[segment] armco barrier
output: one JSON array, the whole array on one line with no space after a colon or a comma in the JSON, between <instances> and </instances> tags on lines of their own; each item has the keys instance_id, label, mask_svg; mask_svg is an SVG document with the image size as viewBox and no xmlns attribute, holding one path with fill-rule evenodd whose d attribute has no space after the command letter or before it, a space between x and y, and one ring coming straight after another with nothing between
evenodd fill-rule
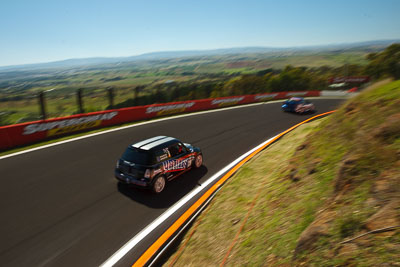
<instances>
[{"instance_id":1,"label":"armco barrier","mask_svg":"<svg viewBox=\"0 0 400 267\"><path fill-rule=\"evenodd\" d=\"M279 92L251 95L236 96L197 100L174 102L118 109L75 115L64 117L25 123L5 126L0 127L0 150L4 150L23 145L29 144L59 136L86 130L105 127L130 122L154 118L171 114L199 111L244 104L267 101L270 100L287 98L293 96L303 96L307 97L314 96L320 96L320 91L294 91L292 92Z\"/></svg>"}]
</instances>

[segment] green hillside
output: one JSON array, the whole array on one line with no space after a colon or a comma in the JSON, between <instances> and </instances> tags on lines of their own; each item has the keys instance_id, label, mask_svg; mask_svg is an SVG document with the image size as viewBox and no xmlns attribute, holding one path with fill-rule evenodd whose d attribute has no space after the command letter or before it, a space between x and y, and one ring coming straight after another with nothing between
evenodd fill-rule
<instances>
[{"instance_id":1,"label":"green hillside","mask_svg":"<svg viewBox=\"0 0 400 267\"><path fill-rule=\"evenodd\" d=\"M169 259L165 266L218 266L223 263L227 266L399 266L400 259L400 81L372 86L356 97L347 101L337 112L327 118L306 124L290 133L257 156L232 177L193 225ZM233 242L237 234L237 243Z\"/></svg>"}]
</instances>

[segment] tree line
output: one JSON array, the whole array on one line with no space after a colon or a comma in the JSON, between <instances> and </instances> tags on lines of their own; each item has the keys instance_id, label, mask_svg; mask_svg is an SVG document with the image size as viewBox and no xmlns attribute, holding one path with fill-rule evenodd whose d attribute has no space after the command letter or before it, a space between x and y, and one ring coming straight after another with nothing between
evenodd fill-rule
<instances>
[{"instance_id":1,"label":"tree line","mask_svg":"<svg viewBox=\"0 0 400 267\"><path fill-rule=\"evenodd\" d=\"M115 105L110 99L110 104L107 109L127 107L159 103L211 98L228 96L287 91L321 90L327 89L329 84L328 80L332 77L353 76L369 76L374 80L390 77L396 79L400 79L400 44L393 44L381 52L377 53L371 53L367 55L368 64L364 65L346 64L339 67L323 66L314 68L287 66L282 69L266 69L250 74L246 74L236 73L228 75L224 74L211 74L206 76L202 76L195 80L183 82L170 82L168 83L144 86L135 86L133 89L133 97ZM4 112L0 112L0 125L6 125L11 123L9 119L11 114Z\"/></svg>"},{"instance_id":2,"label":"tree line","mask_svg":"<svg viewBox=\"0 0 400 267\"><path fill-rule=\"evenodd\" d=\"M119 104L109 108L117 108L147 104L210 98L239 95L286 91L322 90L328 88L330 77L351 76L369 76L375 80L387 77L400 78L400 44L393 44L381 52L368 54L367 58L369 62L366 66L348 64L338 67L325 66L314 68L287 66L283 70L271 69L265 69L253 74L234 75L233 77L221 79L215 79L211 81L196 81L157 85L152 88L148 88L147 93L125 101Z\"/></svg>"}]
</instances>

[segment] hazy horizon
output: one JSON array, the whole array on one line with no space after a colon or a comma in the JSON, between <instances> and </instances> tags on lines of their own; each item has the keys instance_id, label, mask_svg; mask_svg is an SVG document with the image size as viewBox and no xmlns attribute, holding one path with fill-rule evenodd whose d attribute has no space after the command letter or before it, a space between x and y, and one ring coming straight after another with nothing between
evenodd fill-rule
<instances>
[{"instance_id":1,"label":"hazy horizon","mask_svg":"<svg viewBox=\"0 0 400 267\"><path fill-rule=\"evenodd\" d=\"M92 57L76 58L67 58L53 61L41 62L28 63L24 64L10 65L0 65L0 69L4 69L16 67L27 67L36 65L58 63L77 60L77 61L82 60L109 59L125 59L138 57L149 55L163 54L174 53L184 53L197 52L207 54L207 52L222 51L226 50L257 49L262 49L281 50L290 49L299 51L304 48L305 49L310 49L315 48L315 49L327 47L346 46L356 45L360 44L361 45L365 43L376 42L376 43L385 42L400 41L400 39L394 39L390 40L369 40L357 42L347 43L338 43L324 44L308 46L276 47L249 46L245 47L233 47L210 49L186 50L153 51L137 55L117 56L111 56L107 57L101 56ZM196 55L183 55L191 57ZM170 56L173 57L173 55Z\"/></svg>"},{"instance_id":2,"label":"hazy horizon","mask_svg":"<svg viewBox=\"0 0 400 267\"><path fill-rule=\"evenodd\" d=\"M332 45L379 40L391 40L400 38L400 20L396 11L400 9L400 1L392 0L375 1L371 0L362 0L326 2L311 0L304 3L292 0L276 2L271 0L263 1L250 0L245 2L237 0L209 1L193 2L174 0L166 2L158 0L147 2L118 0L113 2L103 1L79 1L73 0L63 3L47 0L31 1L24 0L0 3L2 13L0 17L2 42L0 44L0 66L11 66L52 62L72 59L130 57L151 53L175 51L204 51L222 49L254 47L279 48Z\"/></svg>"}]
</instances>

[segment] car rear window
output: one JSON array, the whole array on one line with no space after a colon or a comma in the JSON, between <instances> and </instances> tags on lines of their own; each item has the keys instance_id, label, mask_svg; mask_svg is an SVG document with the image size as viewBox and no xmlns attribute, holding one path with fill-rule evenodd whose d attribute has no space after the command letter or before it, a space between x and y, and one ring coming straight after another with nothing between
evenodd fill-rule
<instances>
[{"instance_id":1,"label":"car rear window","mask_svg":"<svg viewBox=\"0 0 400 267\"><path fill-rule=\"evenodd\" d=\"M143 165L152 165L154 162L154 158L152 154L148 151L130 147L128 147L125 151L122 156L122 159L136 164Z\"/></svg>"}]
</instances>

